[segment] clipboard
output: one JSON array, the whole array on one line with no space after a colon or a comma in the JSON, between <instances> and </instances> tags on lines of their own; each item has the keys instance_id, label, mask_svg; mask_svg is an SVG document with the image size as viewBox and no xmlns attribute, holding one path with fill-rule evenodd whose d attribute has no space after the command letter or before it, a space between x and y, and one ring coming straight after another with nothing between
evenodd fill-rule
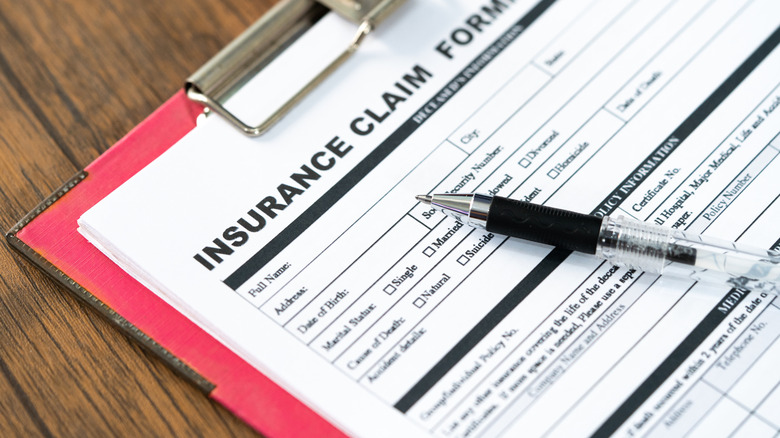
<instances>
[{"instance_id":1,"label":"clipboard","mask_svg":"<svg viewBox=\"0 0 780 438\"><path fill-rule=\"evenodd\" d=\"M6 235L8 243L80 299L89 304L124 332L154 353L181 375L259 432L269 436L329 437L344 436L342 432L172 307L121 269L77 232L77 218L173 145L196 126L196 118L204 112L215 112L249 136L261 135L357 50L363 38L405 0L295 0L283 0L188 79L184 88L173 96L108 150L65 183L20 220ZM358 24L355 38L347 43L344 51L265 121L256 126L247 125L224 108L221 102L241 87L249 77L258 72L330 10L334 11Z\"/></svg>"}]
</instances>

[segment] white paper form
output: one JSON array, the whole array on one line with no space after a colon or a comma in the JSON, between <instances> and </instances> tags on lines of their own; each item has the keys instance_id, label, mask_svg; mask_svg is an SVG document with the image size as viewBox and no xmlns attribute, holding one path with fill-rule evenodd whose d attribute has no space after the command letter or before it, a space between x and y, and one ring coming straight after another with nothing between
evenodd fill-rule
<instances>
[{"instance_id":1,"label":"white paper form","mask_svg":"<svg viewBox=\"0 0 780 438\"><path fill-rule=\"evenodd\" d=\"M771 0L559 1L411 2L372 36L356 56L275 128L259 139L247 139L217 118L207 117L194 131L80 219L82 231L151 288L335 424L356 435L511 436L659 435L776 433L780 430L778 382L780 314L772 296L716 288L609 266L590 257L472 229L414 201L414 194L477 191L600 215L619 215L767 247L780 245L780 49L780 5ZM317 56L321 42L333 44L351 28L330 15L293 47L292 55ZM240 111L253 112L252 94L269 79L258 76L233 103Z\"/></svg>"}]
</instances>

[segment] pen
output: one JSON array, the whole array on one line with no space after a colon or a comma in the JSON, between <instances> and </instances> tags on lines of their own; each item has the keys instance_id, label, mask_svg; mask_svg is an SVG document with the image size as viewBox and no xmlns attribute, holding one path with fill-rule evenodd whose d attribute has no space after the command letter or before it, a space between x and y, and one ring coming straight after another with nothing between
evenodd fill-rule
<instances>
[{"instance_id":1,"label":"pen","mask_svg":"<svg viewBox=\"0 0 780 438\"><path fill-rule=\"evenodd\" d=\"M417 201L437 207L447 214L464 223L496 233L594 255L613 264L657 274L670 274L708 283L725 284L738 289L757 290L776 295L780 294L780 251L765 250L683 231L644 223L622 217L599 217L501 197L478 194L434 194L416 196Z\"/></svg>"}]
</instances>

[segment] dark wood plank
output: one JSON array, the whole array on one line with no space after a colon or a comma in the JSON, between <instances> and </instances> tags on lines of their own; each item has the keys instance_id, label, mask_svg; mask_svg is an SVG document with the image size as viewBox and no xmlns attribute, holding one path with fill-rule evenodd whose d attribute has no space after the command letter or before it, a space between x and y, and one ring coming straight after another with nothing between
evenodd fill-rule
<instances>
[{"instance_id":1,"label":"dark wood plank","mask_svg":"<svg viewBox=\"0 0 780 438\"><path fill-rule=\"evenodd\" d=\"M64 181L106 149L180 88L186 77L263 13L273 1L237 0L159 2L151 0L0 0L0 211L0 226L4 231ZM77 300L2 243L0 254L0 436L142 436L179 435L256 436L252 430L175 373L153 355L131 341L90 308Z\"/></svg>"}]
</instances>

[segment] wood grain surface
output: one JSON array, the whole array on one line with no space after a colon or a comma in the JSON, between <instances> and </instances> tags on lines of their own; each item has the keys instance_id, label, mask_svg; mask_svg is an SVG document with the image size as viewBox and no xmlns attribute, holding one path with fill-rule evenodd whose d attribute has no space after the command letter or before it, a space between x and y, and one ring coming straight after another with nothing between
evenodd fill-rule
<instances>
[{"instance_id":1,"label":"wood grain surface","mask_svg":"<svg viewBox=\"0 0 780 438\"><path fill-rule=\"evenodd\" d=\"M267 10L274 0L0 0L0 227L5 232L29 210L126 133L182 86L185 78ZM0 436L257 436L250 428L167 367L158 358L130 340L87 305L83 304L12 250L3 239L0 250Z\"/></svg>"}]
</instances>

